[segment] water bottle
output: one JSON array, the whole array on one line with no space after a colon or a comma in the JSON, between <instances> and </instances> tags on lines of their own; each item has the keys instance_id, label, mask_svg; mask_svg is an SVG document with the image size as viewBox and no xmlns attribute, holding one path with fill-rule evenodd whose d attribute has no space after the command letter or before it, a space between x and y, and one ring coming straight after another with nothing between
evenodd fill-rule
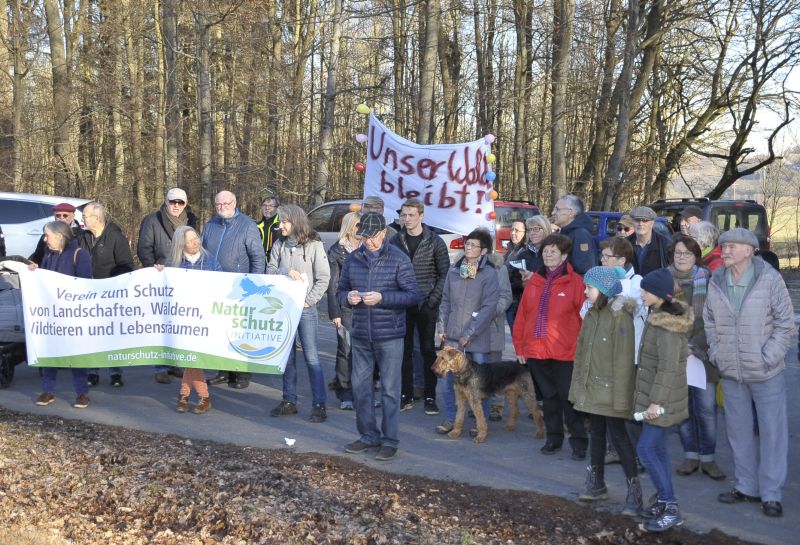
<instances>
[{"instance_id":1,"label":"water bottle","mask_svg":"<svg viewBox=\"0 0 800 545\"><path fill-rule=\"evenodd\" d=\"M633 414L633 417L635 421L642 421L645 419L646 411L641 411ZM663 407L659 407L658 412L658 416L663 415L665 411Z\"/></svg>"}]
</instances>

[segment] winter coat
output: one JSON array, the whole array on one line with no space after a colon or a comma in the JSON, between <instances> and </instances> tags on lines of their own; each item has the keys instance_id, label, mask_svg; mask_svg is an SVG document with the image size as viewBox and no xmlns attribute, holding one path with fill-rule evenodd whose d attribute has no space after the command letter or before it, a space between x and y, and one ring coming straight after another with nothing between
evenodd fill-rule
<instances>
[{"instance_id":1,"label":"winter coat","mask_svg":"<svg viewBox=\"0 0 800 545\"><path fill-rule=\"evenodd\" d=\"M724 262L721 256L721 246L718 245L702 259L702 264L706 267L712 272L716 271L719 268L724 266Z\"/></svg>"},{"instance_id":2,"label":"winter coat","mask_svg":"<svg viewBox=\"0 0 800 545\"><path fill-rule=\"evenodd\" d=\"M594 227L594 222L588 214L583 213L576 216L574 220L569 224L561 229L560 233L569 237L572 242L572 249L570 253L569 260L575 272L580 275L584 274L598 263L597 250L592 234Z\"/></svg>"},{"instance_id":3,"label":"winter coat","mask_svg":"<svg viewBox=\"0 0 800 545\"><path fill-rule=\"evenodd\" d=\"M423 224L422 238L411 261L413 266L418 288L422 299L420 305L425 305L431 309L437 309L440 304L446 276L450 265L448 249L443 239L432 231L427 225ZM410 253L407 243L407 230L403 228L389 241L410 257Z\"/></svg>"},{"instance_id":4,"label":"winter coat","mask_svg":"<svg viewBox=\"0 0 800 545\"><path fill-rule=\"evenodd\" d=\"M225 219L220 216L216 216L207 222L201 237L203 246L220 264L225 272L231 272L263 274L265 270L265 256L260 237L259 231L252 219L237 210L232 218Z\"/></svg>"},{"instance_id":5,"label":"winter coat","mask_svg":"<svg viewBox=\"0 0 800 545\"><path fill-rule=\"evenodd\" d=\"M672 243L671 240L653 230L651 234L651 240L640 262L638 257L639 249L636 242L636 234L630 235L627 239L634 248L634 257L633 264L636 274L643 276L654 270L667 267L671 264L669 249Z\"/></svg>"},{"instance_id":6,"label":"winter coat","mask_svg":"<svg viewBox=\"0 0 800 545\"><path fill-rule=\"evenodd\" d=\"M686 371L686 363L688 356L687 340L694 318L693 311L684 303L676 299L674 303L684 308L684 313L680 315L673 315L656 308L652 309L645 325L639 352L639 362L636 375L634 399L634 412L646 411L650 404L657 403L664 409L664 414L647 423L658 426L667 427L678 424L688 418L688 389Z\"/></svg>"},{"instance_id":7,"label":"winter coat","mask_svg":"<svg viewBox=\"0 0 800 545\"><path fill-rule=\"evenodd\" d=\"M498 280L498 296L497 300L496 313L490 324L490 352L503 352L506 342L505 328L506 322L506 311L513 301L511 286L509 279L508 270L507 266L503 265L503 257L499 254L492 253L488 255L490 261L496 269Z\"/></svg>"},{"instance_id":8,"label":"winter coat","mask_svg":"<svg viewBox=\"0 0 800 545\"><path fill-rule=\"evenodd\" d=\"M169 212L164 204L159 210L148 215L141 222L137 247L137 254L143 267L149 267L155 264L165 264L171 251L174 228L166 216ZM191 212L186 210L187 221L186 225L197 229L197 217Z\"/></svg>"},{"instance_id":9,"label":"winter coat","mask_svg":"<svg viewBox=\"0 0 800 545\"><path fill-rule=\"evenodd\" d=\"M681 288L679 298L694 309L694 321L688 337L688 346L690 353L703 362L707 383L719 383L719 372L710 362L708 358L708 346L704 327L702 311L706 298L706 293L695 294L695 283L698 279L705 282L706 288L711 275L710 271L702 266L694 266L688 278L681 278L673 264L669 268L677 285Z\"/></svg>"},{"instance_id":10,"label":"winter coat","mask_svg":"<svg viewBox=\"0 0 800 545\"><path fill-rule=\"evenodd\" d=\"M325 294L330 278L330 269L324 247L320 240L309 240L303 246L297 245L293 238L277 240L273 245L266 270L267 274L277 274L286 275L292 270L297 271L307 279L308 285L305 300L305 304L309 307L315 306Z\"/></svg>"},{"instance_id":11,"label":"winter coat","mask_svg":"<svg viewBox=\"0 0 800 545\"><path fill-rule=\"evenodd\" d=\"M330 276L329 285L327 291L327 305L328 315L331 320L338 318L342 318L342 307L339 303L336 296L339 284L341 271L345 261L349 254L338 240L329 249L327 253L330 271Z\"/></svg>"},{"instance_id":12,"label":"winter coat","mask_svg":"<svg viewBox=\"0 0 800 545\"><path fill-rule=\"evenodd\" d=\"M34 263L41 264L46 252L49 251L43 235L42 235L37 244L37 246L34 252L28 259ZM72 231L74 239L80 241L83 231L83 230L77 222L73 221L70 227Z\"/></svg>"},{"instance_id":13,"label":"winter coat","mask_svg":"<svg viewBox=\"0 0 800 545\"><path fill-rule=\"evenodd\" d=\"M69 276L88 279L92 278L92 264L89 252L80 248L78 240L73 240L70 244L66 246L62 252L55 252L49 249L46 250L39 266L43 269L61 273Z\"/></svg>"},{"instance_id":14,"label":"winter coat","mask_svg":"<svg viewBox=\"0 0 800 545\"><path fill-rule=\"evenodd\" d=\"M79 245L91 254L92 269L93 273L92 277L96 279L102 279L116 276L133 271L134 267L132 255L128 239L124 235L119 227L114 222L108 222L99 237L95 237L91 231L84 230L79 241Z\"/></svg>"},{"instance_id":15,"label":"winter coat","mask_svg":"<svg viewBox=\"0 0 800 545\"><path fill-rule=\"evenodd\" d=\"M790 296L780 273L762 259L756 256L752 261L754 277L743 298L739 316L733 313L728 294L726 274L728 267L723 267L714 272L710 281L703 315L706 335L709 347L709 359L718 369L722 378L747 383L765 381L782 372L785 367L784 359L789 348L794 331L794 312Z\"/></svg>"},{"instance_id":16,"label":"winter coat","mask_svg":"<svg viewBox=\"0 0 800 545\"><path fill-rule=\"evenodd\" d=\"M530 271L538 271L543 265L543 259L540 249L536 250L532 249L527 244L517 251L513 260L525 262L525 270ZM511 284L512 292L514 296L514 302L518 304L523 294L525 285L522 279L519 269L509 266L509 277Z\"/></svg>"},{"instance_id":17,"label":"winter coat","mask_svg":"<svg viewBox=\"0 0 800 545\"><path fill-rule=\"evenodd\" d=\"M607 305L601 309L591 308L584 319L581 328L576 351L569 398L576 410L609 417L629 419L633 411L633 391L636 369L633 363L635 333L634 329L633 314L638 306L635 300L618 296L611 299Z\"/></svg>"},{"instance_id":18,"label":"winter coat","mask_svg":"<svg viewBox=\"0 0 800 545\"><path fill-rule=\"evenodd\" d=\"M362 245L346 257L340 276L337 297L340 306L353 309L352 337L373 342L384 341L404 337L406 329L406 309L419 304L421 298L418 291L415 277L409 258L400 249L384 240L383 244L376 255L366 255L369 251ZM347 300L347 296L350 291L369 292L381 292L382 300L376 305L369 306L361 302L352 307Z\"/></svg>"},{"instance_id":19,"label":"winter coat","mask_svg":"<svg viewBox=\"0 0 800 545\"><path fill-rule=\"evenodd\" d=\"M492 332L491 324L498 311L499 288L497 271L486 256L479 258L476 279L465 279L460 276L460 267L465 258L460 259L448 270L439 316L437 331L445 333L446 343L456 346L461 338L467 337L469 341L464 348L468 352L483 353L490 353Z\"/></svg>"},{"instance_id":20,"label":"winter coat","mask_svg":"<svg viewBox=\"0 0 800 545\"><path fill-rule=\"evenodd\" d=\"M259 231L265 255L269 257L273 243L280 238L279 218L277 214L269 218L263 218L256 225Z\"/></svg>"},{"instance_id":21,"label":"winter coat","mask_svg":"<svg viewBox=\"0 0 800 545\"><path fill-rule=\"evenodd\" d=\"M571 264L567 263L566 267L561 275L553 281L548 307L546 333L542 339L535 338L535 328L539 304L546 282L546 271L544 267L532 275L526 286L515 320L512 338L515 350L517 355L535 359L550 359L568 362L573 361L581 326L580 310L584 299L584 285L582 277L574 272Z\"/></svg>"}]
</instances>

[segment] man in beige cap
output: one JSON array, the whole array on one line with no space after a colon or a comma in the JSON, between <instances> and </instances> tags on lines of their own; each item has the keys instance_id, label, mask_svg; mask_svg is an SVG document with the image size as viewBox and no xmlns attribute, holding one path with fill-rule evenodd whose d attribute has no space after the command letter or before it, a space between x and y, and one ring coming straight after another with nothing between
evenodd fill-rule
<instances>
[{"instance_id":1,"label":"man in beige cap","mask_svg":"<svg viewBox=\"0 0 800 545\"><path fill-rule=\"evenodd\" d=\"M635 229L635 224L633 220L629 214L623 214L617 222L616 229L616 236L619 237L626 238L630 236L634 233Z\"/></svg>"},{"instance_id":2,"label":"man in beige cap","mask_svg":"<svg viewBox=\"0 0 800 545\"><path fill-rule=\"evenodd\" d=\"M634 208L629 214L634 222L634 234L626 238L634 247L634 259L633 264L635 273L643 276L654 270L668 266L672 261L669 251L671 241L653 230L655 220L657 216L654 210L645 206Z\"/></svg>"},{"instance_id":3,"label":"man in beige cap","mask_svg":"<svg viewBox=\"0 0 800 545\"><path fill-rule=\"evenodd\" d=\"M143 267L151 267L156 264L164 265L170 253L174 231L178 227L188 225L196 229L197 225L197 217L189 210L187 194L183 189L175 187L166 192L164 202L158 210L146 216L141 222L137 246L137 254ZM179 367L160 365L155 367L154 381L163 384L171 383L170 375L178 377L183 376Z\"/></svg>"}]
</instances>

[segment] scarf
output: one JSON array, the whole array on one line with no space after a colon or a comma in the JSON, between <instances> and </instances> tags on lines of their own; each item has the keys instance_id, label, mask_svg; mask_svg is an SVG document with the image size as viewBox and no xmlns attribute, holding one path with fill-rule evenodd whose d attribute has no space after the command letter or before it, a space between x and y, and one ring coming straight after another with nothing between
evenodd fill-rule
<instances>
[{"instance_id":1,"label":"scarf","mask_svg":"<svg viewBox=\"0 0 800 545\"><path fill-rule=\"evenodd\" d=\"M556 278L562 275L566 267L566 261L565 261L553 270L546 270L546 280L539 302L534 330L534 338L541 339L546 337L547 329L549 305L549 300L551 293L553 284Z\"/></svg>"},{"instance_id":2,"label":"scarf","mask_svg":"<svg viewBox=\"0 0 800 545\"><path fill-rule=\"evenodd\" d=\"M169 212L166 204L163 204L160 209L161 217L167 220L161 222L170 239L171 240L177 227L188 225L188 219L187 210L186 206L178 217L172 216Z\"/></svg>"},{"instance_id":3,"label":"scarf","mask_svg":"<svg viewBox=\"0 0 800 545\"><path fill-rule=\"evenodd\" d=\"M465 259L461 264L459 270L460 277L464 279L475 279L477 275L478 269L478 263L467 263Z\"/></svg>"},{"instance_id":4,"label":"scarf","mask_svg":"<svg viewBox=\"0 0 800 545\"><path fill-rule=\"evenodd\" d=\"M707 287L710 274L706 268L694 265L691 270L685 272L681 272L676 269L673 264L669 268L674 278L678 283L683 293L682 299L693 308L696 321L694 330L696 329L698 319L702 328L702 322L703 310L707 295ZM693 330L692 335L698 332Z\"/></svg>"},{"instance_id":5,"label":"scarf","mask_svg":"<svg viewBox=\"0 0 800 545\"><path fill-rule=\"evenodd\" d=\"M190 263L194 265L195 264L199 261L202 256L202 252L199 252L193 255L189 255L184 252L184 258Z\"/></svg>"}]
</instances>

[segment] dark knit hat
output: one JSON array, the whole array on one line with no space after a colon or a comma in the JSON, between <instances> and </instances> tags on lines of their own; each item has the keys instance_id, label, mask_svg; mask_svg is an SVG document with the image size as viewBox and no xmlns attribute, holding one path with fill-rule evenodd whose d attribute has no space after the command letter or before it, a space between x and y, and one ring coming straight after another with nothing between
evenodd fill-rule
<instances>
[{"instance_id":1,"label":"dark knit hat","mask_svg":"<svg viewBox=\"0 0 800 545\"><path fill-rule=\"evenodd\" d=\"M607 297L612 297L622 292L622 287L619 275L615 268L604 266L595 266L587 271L584 276L584 283L588 286L594 287Z\"/></svg>"},{"instance_id":2,"label":"dark knit hat","mask_svg":"<svg viewBox=\"0 0 800 545\"><path fill-rule=\"evenodd\" d=\"M74 206L68 203L58 203L53 208L53 212L62 212L73 213L77 210Z\"/></svg>"},{"instance_id":3,"label":"dark knit hat","mask_svg":"<svg viewBox=\"0 0 800 545\"><path fill-rule=\"evenodd\" d=\"M672 301L674 290L674 282L673 277L669 269L665 268L661 268L653 271L644 276L640 285L642 289L667 301Z\"/></svg>"}]
</instances>

